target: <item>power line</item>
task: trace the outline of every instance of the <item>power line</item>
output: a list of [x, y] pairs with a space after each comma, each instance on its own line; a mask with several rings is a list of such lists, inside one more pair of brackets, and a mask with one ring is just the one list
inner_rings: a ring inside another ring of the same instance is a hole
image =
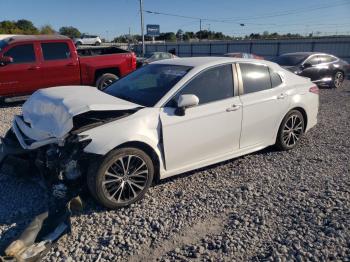
[[350, 4], [350, 2], [348, 1], [339, 1], [341, 2], [337, 2], [330, 4], [318, 6], [311, 6], [297, 9], [281, 11], [273, 13], [270, 13], [263, 15], [251, 17], [244, 17], [238, 18], [240, 17], [223, 18], [224, 21], [243, 21], [255, 19], [270, 18], [270, 17], [283, 16], [294, 14], [309, 12], [318, 11], [316, 10], [331, 8]]
[[[240, 21], [244, 21], [254, 19], [266, 18], [270, 17], [283, 16], [300, 13], [307, 12], [311, 12], [322, 9], [336, 7], [350, 4], [349, 0], [345, 2], [343, 1], [340, 2], [335, 2], [339, 4], [331, 4], [313, 7], [308, 7], [306, 10], [306, 8], [281, 11], [277, 13], [271, 13], [259, 16], [252, 17], [232, 18], [214, 19], [210, 18], [200, 17], [188, 16], [170, 13], [161, 12], [157, 11], [144, 10], [144, 12], [151, 14], [169, 16], [182, 18], [189, 19], [193, 19], [205, 21], [216, 22], [220, 23], [237, 24], [241, 26], [243, 26], [246, 24], [238, 23]], [[278, 24], [269, 24], [272, 25], [280, 25]], [[258, 24], [261, 25], [266, 25], [264, 24]], [[311, 8], [313, 9], [308, 9]]]

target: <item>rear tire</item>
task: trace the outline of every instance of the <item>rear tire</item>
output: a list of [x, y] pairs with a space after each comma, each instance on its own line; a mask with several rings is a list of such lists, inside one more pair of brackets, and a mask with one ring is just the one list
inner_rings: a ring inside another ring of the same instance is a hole
[[95, 42], [95, 46], [100, 46], [101, 43], [99, 42]]
[[341, 88], [343, 84], [344, 80], [344, 73], [340, 71], [336, 71], [333, 77], [331, 85], [332, 88]]
[[93, 197], [101, 204], [108, 208], [114, 209], [127, 206], [136, 202], [142, 199], [148, 190], [153, 180], [154, 172], [154, 166], [150, 156], [143, 151], [137, 148], [130, 147], [128, 148], [122, 148], [111, 151], [102, 161], [92, 164], [87, 175], [87, 181], [88, 187]]
[[96, 87], [100, 90], [102, 91], [114, 82], [118, 80], [119, 79], [117, 75], [109, 73], [105, 73], [98, 78], [96, 82]]
[[77, 47], [81, 46], [83, 44], [80, 42], [78, 42], [74, 45]]
[[277, 148], [284, 151], [289, 150], [295, 147], [300, 139], [303, 135], [305, 130], [305, 120], [303, 116], [300, 111], [296, 110], [292, 110], [286, 115], [282, 121], [281, 125], [280, 125], [276, 141], [276, 144], [275, 144]]

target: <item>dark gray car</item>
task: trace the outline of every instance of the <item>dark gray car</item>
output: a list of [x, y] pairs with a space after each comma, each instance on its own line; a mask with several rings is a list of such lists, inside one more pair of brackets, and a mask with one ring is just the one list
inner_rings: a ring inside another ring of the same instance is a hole
[[345, 61], [339, 58], [329, 54], [324, 53], [310, 52], [296, 52], [281, 55], [274, 61], [283, 67], [289, 70], [298, 75], [310, 78], [313, 82], [319, 85], [324, 85], [337, 88], [341, 87], [344, 80], [348, 76], [350, 72], [350, 68], [349, 64]]

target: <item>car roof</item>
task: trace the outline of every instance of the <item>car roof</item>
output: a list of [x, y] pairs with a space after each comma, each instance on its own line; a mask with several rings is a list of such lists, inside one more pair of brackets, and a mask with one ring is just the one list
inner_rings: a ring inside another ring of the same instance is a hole
[[[33, 41], [52, 40], [66, 40], [70, 38], [62, 35], [5, 35], [5, 36], [2, 40], [7, 41], [7, 42], [12, 44], [13, 43], [25, 41]], [[0, 34], [0, 39], [1, 39], [1, 35]]]
[[208, 67], [227, 63], [244, 62], [263, 64], [274, 67], [279, 67], [277, 64], [269, 61], [264, 60], [252, 59], [239, 58], [227, 57], [189, 57], [185, 58], [167, 59], [164, 60], [156, 61], [150, 64], [157, 64], [178, 65], [194, 67]]
[[282, 54], [282, 56], [285, 55], [304, 55], [306, 56], [313, 55], [317, 54], [328, 55], [328, 54], [320, 52], [291, 52], [293, 53], [288, 53]]

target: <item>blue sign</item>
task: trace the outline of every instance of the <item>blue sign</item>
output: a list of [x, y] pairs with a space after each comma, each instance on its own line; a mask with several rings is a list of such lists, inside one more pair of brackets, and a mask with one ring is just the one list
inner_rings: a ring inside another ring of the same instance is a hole
[[160, 27], [159, 25], [149, 24], [150, 25], [146, 25], [147, 33], [148, 36], [153, 36], [151, 37], [158, 36], [160, 35]]

